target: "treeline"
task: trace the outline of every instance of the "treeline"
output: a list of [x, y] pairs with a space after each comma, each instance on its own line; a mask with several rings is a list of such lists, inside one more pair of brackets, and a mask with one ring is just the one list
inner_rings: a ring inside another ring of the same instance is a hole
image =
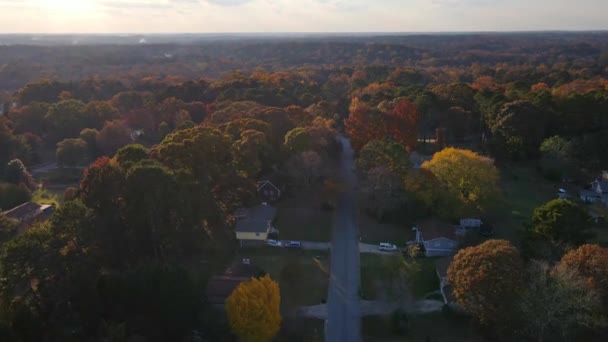
[[[584, 70], [588, 73], [605, 75], [605, 68], [608, 63], [608, 36], [604, 33], [581, 33], [468, 34], [439, 35], [323, 37], [281, 38], [260, 38], [221, 40], [194, 39], [185, 44], [166, 43], [125, 45], [102, 38], [101, 45], [33, 46], [36, 42], [21, 42], [15, 45], [0, 46], [0, 90], [14, 90], [27, 83], [46, 77], [58, 80], [81, 80], [100, 75], [105, 79], [121, 79], [131, 82], [148, 75], [160, 76], [171, 75], [186, 79], [208, 77], [216, 78], [237, 69], [249, 73], [259, 68], [270, 71], [306, 66], [322, 67], [364, 65], [372, 64], [424, 68], [453, 68], [460, 70], [476, 67], [500, 68], [503, 72], [510, 68], [532, 68], [540, 65], [550, 68], [562, 66], [574, 70]], [[466, 83], [472, 79], [460, 79]]]

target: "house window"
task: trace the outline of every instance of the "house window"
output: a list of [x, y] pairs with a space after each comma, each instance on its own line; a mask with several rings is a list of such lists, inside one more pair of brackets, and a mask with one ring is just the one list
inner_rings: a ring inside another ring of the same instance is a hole
[[255, 233], [256, 237], [259, 237], [260, 235], [260, 233]]

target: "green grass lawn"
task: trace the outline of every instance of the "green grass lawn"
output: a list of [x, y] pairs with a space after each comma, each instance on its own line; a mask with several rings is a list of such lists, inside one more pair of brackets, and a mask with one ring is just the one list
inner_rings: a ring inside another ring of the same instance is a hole
[[327, 292], [329, 277], [329, 254], [317, 251], [308, 251], [273, 248], [268, 247], [259, 249], [243, 249], [239, 251], [238, 260], [245, 258], [251, 259], [251, 263], [260, 267], [279, 283], [281, 291], [281, 300], [282, 308], [285, 313], [300, 306], [320, 304], [322, 300], [327, 298]]
[[411, 224], [403, 224], [381, 223], [363, 212], [359, 216], [359, 225], [361, 238], [362, 242], [373, 244], [377, 244], [381, 242], [389, 242], [397, 245], [401, 247], [405, 246], [405, 245], [408, 240], [412, 240]]
[[281, 239], [292, 240], [298, 240], [322, 242], [327, 242], [331, 240], [331, 236], [333, 216], [333, 212], [321, 209], [320, 201], [317, 194], [311, 189], [306, 191], [298, 191], [296, 197], [284, 199], [277, 204], [278, 209], [275, 223], [275, 227], [281, 231], [279, 235]]
[[391, 341], [400, 342], [408, 341], [415, 342], [423, 342], [429, 339], [434, 342], [438, 342], [481, 341], [481, 337], [477, 336], [475, 330], [467, 318], [458, 315], [446, 313], [437, 313], [428, 315], [412, 316], [408, 318], [407, 331], [403, 334], [396, 333], [390, 316], [369, 316], [362, 319], [363, 341], [378, 341], [387, 342]]
[[496, 207], [495, 222], [495, 238], [501, 238], [513, 241], [517, 238], [517, 231], [522, 227], [523, 223], [530, 219], [535, 208], [551, 200], [556, 198], [556, 190], [563, 185], [551, 182], [545, 179], [534, 170], [532, 166], [516, 166], [500, 169], [501, 176], [502, 200]]
[[390, 300], [402, 298], [410, 294], [415, 298], [421, 298], [426, 294], [433, 291], [438, 290], [439, 286], [437, 277], [435, 271], [435, 259], [422, 258], [410, 259], [404, 259], [400, 256], [388, 255], [361, 254], [361, 292], [364, 299], [369, 300]]

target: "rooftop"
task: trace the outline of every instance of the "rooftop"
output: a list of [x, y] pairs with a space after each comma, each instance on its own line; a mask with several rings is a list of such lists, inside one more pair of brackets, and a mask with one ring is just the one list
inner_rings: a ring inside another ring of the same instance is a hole
[[31, 202], [27, 202], [9, 210], [2, 212], [2, 214], [10, 218], [16, 219], [21, 221], [37, 211], [42, 210], [42, 206], [36, 203]]
[[237, 212], [242, 218], [237, 221], [235, 230], [238, 232], [257, 232], [262, 233], [267, 231], [269, 223], [273, 221], [276, 215], [276, 208], [267, 204], [261, 204], [255, 207], [238, 209]]

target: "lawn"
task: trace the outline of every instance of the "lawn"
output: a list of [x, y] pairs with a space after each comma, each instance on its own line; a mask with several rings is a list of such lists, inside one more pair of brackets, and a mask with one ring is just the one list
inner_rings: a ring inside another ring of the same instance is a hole
[[381, 341], [386, 342], [393, 341], [398, 342], [410, 341], [414, 342], [425, 341], [441, 342], [446, 341], [454, 342], [465, 341], [483, 341], [480, 337], [476, 335], [475, 330], [469, 320], [465, 317], [448, 313], [437, 313], [428, 315], [410, 316], [407, 325], [408, 330], [403, 334], [396, 333], [394, 327], [391, 316], [369, 316], [362, 319], [363, 341]]
[[373, 244], [377, 244], [381, 242], [389, 242], [397, 245], [401, 247], [405, 246], [406, 242], [412, 239], [411, 224], [402, 224], [382, 223], [378, 221], [364, 212], [360, 213], [358, 222], [359, 224], [361, 239], [362, 242]]
[[320, 304], [322, 300], [326, 298], [329, 278], [329, 254], [316, 251], [293, 250], [267, 247], [259, 249], [241, 249], [238, 254], [237, 259], [249, 258], [252, 264], [257, 265], [270, 275], [272, 279], [278, 281], [281, 289], [281, 299], [282, 309], [285, 315], [292, 309], [302, 306]]
[[435, 258], [428, 258], [404, 259], [400, 256], [396, 255], [387, 255], [361, 254], [361, 292], [363, 299], [370, 300], [391, 300], [403, 298], [411, 294], [415, 298], [422, 298], [426, 294], [433, 291], [438, 290], [439, 285], [435, 270]]
[[282, 199], [277, 205], [278, 211], [275, 226], [280, 232], [280, 239], [289, 240], [297, 240], [321, 242], [327, 242], [331, 240], [331, 232], [333, 217], [333, 212], [321, 209], [321, 202], [318, 196], [320, 189], [305, 190], [297, 191], [295, 197]]
[[517, 237], [517, 231], [522, 227], [523, 223], [530, 219], [535, 208], [555, 198], [557, 189], [565, 185], [559, 184], [548, 181], [540, 175], [530, 166], [514, 166], [501, 169], [501, 175], [502, 201], [497, 207], [495, 221], [495, 238], [502, 238], [514, 241]]

